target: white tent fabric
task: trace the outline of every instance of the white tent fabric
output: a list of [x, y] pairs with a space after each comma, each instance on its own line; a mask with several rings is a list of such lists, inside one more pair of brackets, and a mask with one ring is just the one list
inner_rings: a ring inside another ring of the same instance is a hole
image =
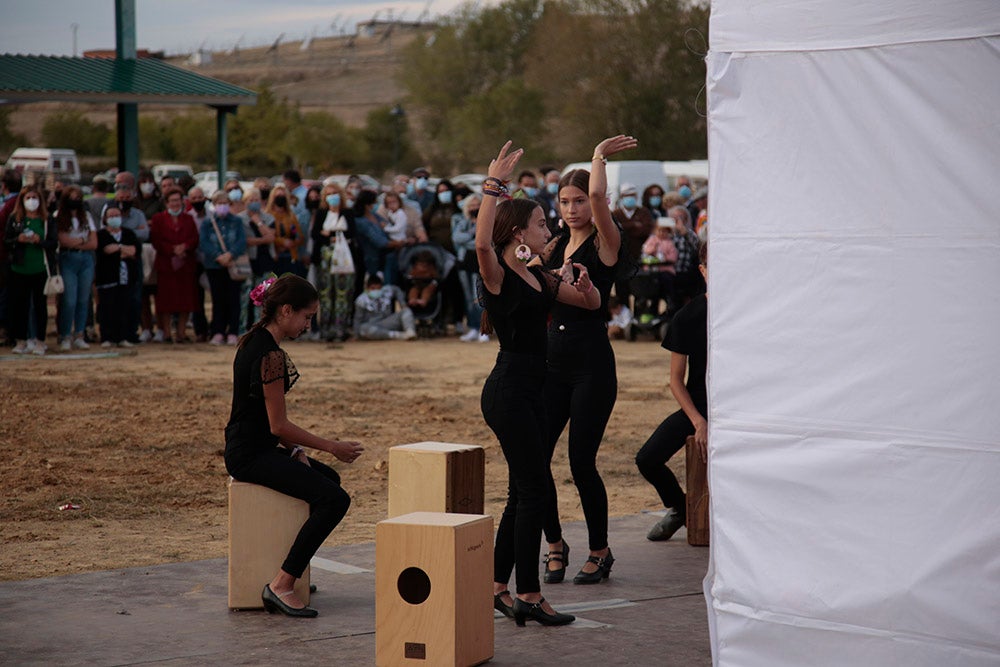
[[708, 70], [710, 189], [709, 334], [711, 561], [706, 587], [714, 662], [726, 666], [1000, 665], [1000, 89], [1000, 3], [995, 0], [879, 0], [714, 0]]

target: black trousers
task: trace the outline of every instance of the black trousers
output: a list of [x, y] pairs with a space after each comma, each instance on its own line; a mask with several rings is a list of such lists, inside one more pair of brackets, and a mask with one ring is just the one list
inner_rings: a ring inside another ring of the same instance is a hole
[[508, 465], [508, 499], [498, 526], [494, 556], [494, 582], [507, 584], [516, 565], [516, 591], [522, 594], [540, 591], [538, 567], [542, 528], [542, 512], [547, 505], [552, 480], [545, 449], [545, 415], [541, 391], [545, 376], [544, 360], [541, 356], [523, 355], [500, 351], [494, 368], [484, 386], [481, 398], [482, 411], [486, 422], [496, 435]]
[[131, 285], [115, 285], [110, 287], [98, 287], [97, 319], [102, 342], [107, 341], [114, 343], [119, 343], [127, 338], [130, 320], [129, 309], [131, 305]]
[[226, 268], [220, 269], [206, 269], [209, 281], [212, 300], [212, 316], [210, 330], [212, 335], [239, 335], [240, 298], [243, 283], [231, 279]]
[[12, 337], [17, 340], [26, 340], [29, 328], [28, 324], [29, 312], [33, 306], [35, 322], [34, 328], [37, 339], [43, 342], [46, 338], [47, 318], [47, 300], [44, 291], [47, 275], [44, 271], [36, 274], [21, 274], [12, 270], [9, 274], [9, 295], [8, 320]]
[[227, 470], [236, 480], [262, 485], [286, 495], [306, 501], [310, 506], [310, 516], [302, 526], [281, 567], [283, 571], [297, 578], [301, 577], [310, 560], [324, 541], [345, 516], [350, 504], [350, 497], [340, 484], [339, 474], [328, 466], [311, 458], [309, 466], [290, 458], [287, 449], [274, 447], [252, 456], [226, 457]]
[[[656, 429], [636, 455], [635, 462], [641, 474], [656, 490], [666, 508], [673, 508], [683, 516], [686, 511], [685, 495], [674, 474], [665, 463], [684, 446], [687, 438], [695, 433], [695, 428], [683, 410], [678, 410], [667, 417]], [[696, 406], [702, 414], [706, 414], [705, 406]]]
[[[571, 472], [578, 491], [588, 530], [589, 550], [598, 551], [608, 546], [608, 502], [606, 490], [596, 464], [596, 457], [617, 396], [617, 381], [614, 355], [604, 322], [587, 322], [561, 326], [555, 323], [550, 328], [547, 371], [544, 393], [548, 422], [547, 460], [550, 465], [556, 443], [569, 422], [568, 450]], [[547, 542], [554, 543], [562, 539], [555, 486], [553, 481], [550, 487], [550, 501], [545, 511], [544, 530]]]

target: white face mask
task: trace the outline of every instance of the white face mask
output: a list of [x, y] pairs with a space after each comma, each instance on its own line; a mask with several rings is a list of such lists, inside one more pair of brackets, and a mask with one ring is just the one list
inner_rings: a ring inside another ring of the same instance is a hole
[[153, 193], [155, 187], [153, 183], [149, 182], [144, 182], [139, 185], [140, 190], [142, 194], [147, 196]]
[[40, 199], [35, 198], [28, 199], [27, 197], [24, 201], [24, 207], [27, 211], [32, 212], [36, 211], [40, 205]]

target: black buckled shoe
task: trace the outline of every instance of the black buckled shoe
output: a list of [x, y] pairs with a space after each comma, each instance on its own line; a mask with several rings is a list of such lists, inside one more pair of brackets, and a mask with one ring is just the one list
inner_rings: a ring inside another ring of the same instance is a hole
[[596, 584], [608, 578], [615, 560], [609, 548], [607, 557], [599, 557], [591, 555], [587, 558], [587, 562], [595, 564], [598, 568], [593, 572], [588, 573], [582, 570], [574, 577], [573, 584]]
[[295, 608], [291, 607], [282, 601], [280, 597], [271, 590], [269, 584], [266, 584], [262, 592], [262, 599], [265, 609], [271, 614], [279, 612], [288, 616], [304, 618], [313, 618], [318, 616], [318, 611], [307, 606], [300, 608]]
[[546, 613], [542, 607], [542, 603], [546, 601], [542, 598], [536, 603], [531, 603], [523, 601], [519, 598], [514, 598], [513, 611], [515, 621], [518, 626], [524, 627], [526, 620], [533, 620], [545, 626], [555, 626], [568, 624], [575, 621], [575, 616], [556, 612], [552, 614]]
[[505, 603], [502, 598], [503, 595], [510, 595], [513, 597], [509, 590], [494, 595], [494, 609], [498, 611], [506, 617], [510, 618], [514, 618], [513, 606]]
[[[567, 567], [570, 548], [567, 542], [563, 538], [562, 542], [563, 546], [562, 552], [554, 552], [550, 551], [543, 560], [544, 571], [543, 578], [544, 583], [550, 584], [559, 583], [564, 580]], [[549, 569], [548, 564], [551, 562], [561, 562], [561, 567], [554, 570]]]

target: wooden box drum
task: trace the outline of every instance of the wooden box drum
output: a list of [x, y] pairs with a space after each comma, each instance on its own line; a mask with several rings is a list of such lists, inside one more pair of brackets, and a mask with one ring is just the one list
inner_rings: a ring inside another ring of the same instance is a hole
[[389, 474], [388, 517], [393, 517], [413, 512], [422, 511], [473, 514], [482, 514], [484, 509], [485, 454], [481, 446], [434, 442], [421, 442], [393, 447], [389, 449]]

